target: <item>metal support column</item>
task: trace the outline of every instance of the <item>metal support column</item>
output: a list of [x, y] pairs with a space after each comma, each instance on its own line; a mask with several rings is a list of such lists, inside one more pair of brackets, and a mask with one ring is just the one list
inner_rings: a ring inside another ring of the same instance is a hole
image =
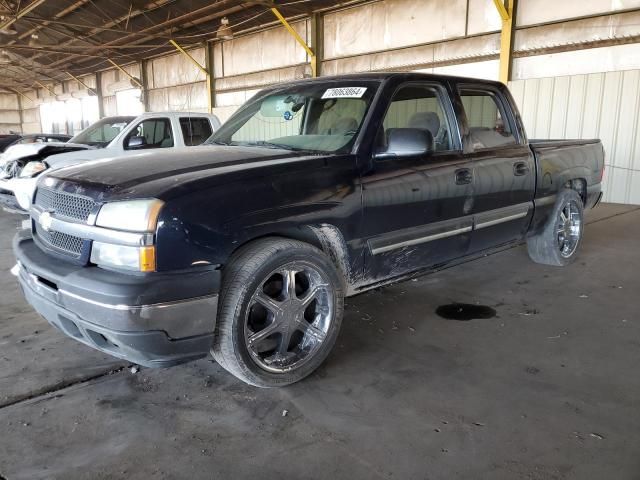
[[316, 54], [312, 58], [312, 71], [314, 71], [314, 63], [315, 65], [315, 76], [322, 76], [322, 62], [324, 58], [324, 44], [323, 40], [324, 36], [324, 17], [318, 13], [313, 13], [310, 18], [311, 30], [311, 45], [312, 51]]
[[208, 110], [211, 114], [216, 105], [215, 92], [215, 75], [214, 64], [213, 43], [205, 42], [204, 46], [205, 50], [205, 65], [207, 73], [207, 83], [206, 81], [207, 94]]
[[144, 108], [145, 113], [150, 111], [149, 86], [147, 72], [147, 68], [148, 60], [142, 60], [140, 63], [140, 80], [143, 85], [142, 90], [142, 101]]
[[24, 131], [23, 123], [24, 125], [24, 119], [23, 104], [22, 99], [20, 95], [16, 94], [16, 97], [18, 105], [18, 109], [20, 126], [20, 132]]
[[493, 0], [502, 20], [500, 57], [500, 63], [499, 78], [502, 83], [507, 84], [511, 78], [514, 28], [514, 24], [517, 0]]
[[102, 72], [96, 72], [96, 92], [98, 100], [98, 114], [100, 119], [104, 118], [104, 100], [103, 96], [102, 77]]

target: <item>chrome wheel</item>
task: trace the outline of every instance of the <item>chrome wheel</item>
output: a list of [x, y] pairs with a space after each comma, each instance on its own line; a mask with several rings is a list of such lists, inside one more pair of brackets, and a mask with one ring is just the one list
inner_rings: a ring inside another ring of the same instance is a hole
[[561, 210], [558, 217], [557, 241], [561, 256], [568, 259], [576, 250], [579, 243], [582, 229], [582, 219], [580, 210], [578, 206], [573, 200], [565, 204]]
[[258, 366], [270, 372], [277, 373], [287, 372], [298, 368], [313, 356], [326, 339], [333, 318], [335, 294], [327, 276], [308, 262], [297, 261], [285, 265], [268, 275], [252, 296], [247, 309], [244, 325], [245, 344], [252, 359]]

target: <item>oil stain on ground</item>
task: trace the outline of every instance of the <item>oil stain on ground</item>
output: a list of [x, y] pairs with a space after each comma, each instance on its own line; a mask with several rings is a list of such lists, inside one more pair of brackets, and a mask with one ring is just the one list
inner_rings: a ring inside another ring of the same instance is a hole
[[488, 306], [459, 303], [450, 304], [439, 306], [436, 310], [436, 314], [441, 317], [450, 320], [468, 321], [475, 319], [487, 319], [495, 317], [497, 313], [496, 310]]

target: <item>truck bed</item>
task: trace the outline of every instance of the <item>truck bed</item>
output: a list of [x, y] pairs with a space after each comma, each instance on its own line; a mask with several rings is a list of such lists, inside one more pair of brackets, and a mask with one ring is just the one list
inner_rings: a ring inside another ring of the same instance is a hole
[[544, 224], [555, 202], [556, 194], [568, 184], [578, 180], [584, 183], [577, 188], [581, 193], [587, 209], [595, 206], [601, 198], [601, 183], [604, 170], [604, 152], [601, 141], [596, 139], [586, 139], [568, 140], [530, 140], [530, 147], [536, 159], [536, 189], [534, 198], [535, 208], [534, 218], [532, 222], [531, 231], [538, 231]]
[[592, 190], [599, 186], [604, 168], [604, 152], [601, 141], [597, 139], [587, 139], [563, 140], [530, 140], [530, 147], [536, 159], [537, 177], [535, 199], [555, 194], [568, 181], [574, 179], [583, 179], [587, 190]]

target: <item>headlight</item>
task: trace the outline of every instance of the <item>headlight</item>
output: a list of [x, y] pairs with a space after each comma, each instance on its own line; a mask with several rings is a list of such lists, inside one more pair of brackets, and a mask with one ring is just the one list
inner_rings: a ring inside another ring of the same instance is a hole
[[[145, 199], [141, 200], [118, 201], [104, 204], [97, 215], [96, 225], [102, 227], [123, 231], [140, 232], [154, 232], [156, 228], [159, 214], [163, 204], [162, 200], [154, 199]], [[95, 241], [92, 243], [91, 262], [98, 265], [143, 272], [150, 272], [156, 270], [155, 246], [127, 246]]]
[[155, 246], [138, 247], [117, 245], [94, 241], [92, 245], [91, 258], [91, 262], [98, 265], [107, 266], [123, 269], [144, 272], [148, 272], [155, 271], [156, 266], [155, 255]]
[[36, 176], [48, 168], [48, 167], [44, 162], [40, 161], [34, 161], [26, 164], [20, 172], [19, 175], [20, 178], [30, 178]]
[[153, 272], [156, 268], [156, 247], [129, 247], [122, 245], [114, 245], [110, 243], [94, 242], [91, 248], [91, 263], [128, 270], [134, 270], [138, 272]]
[[101, 208], [97, 217], [96, 224], [98, 226], [128, 231], [139, 232], [153, 232], [156, 228], [157, 221], [160, 210], [163, 204], [162, 200], [154, 199], [139, 200], [120, 201], [104, 204]]

